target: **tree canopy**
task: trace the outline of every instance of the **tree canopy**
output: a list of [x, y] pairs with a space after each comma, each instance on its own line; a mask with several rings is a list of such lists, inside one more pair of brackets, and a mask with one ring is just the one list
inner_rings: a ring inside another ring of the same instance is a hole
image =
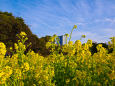
[[48, 51], [45, 47], [46, 42], [49, 40], [50, 36], [45, 36], [47, 37], [38, 38], [35, 34], [34, 35], [30, 29], [25, 23], [23, 19], [24, 18], [19, 17], [15, 17], [11, 14], [13, 13], [4, 12], [0, 12], [0, 41], [4, 42], [7, 47], [7, 52], [11, 46], [12, 47], [14, 48], [14, 43], [17, 43], [17, 39], [18, 40], [16, 36], [16, 34], [20, 33], [22, 31], [26, 33], [28, 38], [29, 38], [27, 42], [27, 43], [31, 42], [31, 46], [27, 48], [30, 48], [26, 50], [29, 50], [30, 49], [36, 52], [38, 52], [42, 54], [42, 55], [46, 55], [44, 54], [48, 53]]

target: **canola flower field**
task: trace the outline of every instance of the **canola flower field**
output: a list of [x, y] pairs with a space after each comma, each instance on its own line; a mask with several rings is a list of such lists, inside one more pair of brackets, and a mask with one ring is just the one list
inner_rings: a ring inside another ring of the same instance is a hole
[[[41, 56], [37, 53], [34, 53], [34, 51], [30, 50], [25, 55], [24, 52], [27, 47], [24, 42], [28, 40], [28, 39], [25, 32], [21, 32], [21, 33], [17, 35], [20, 39], [17, 43], [14, 44], [15, 48], [15, 53], [14, 51], [12, 57], [8, 56], [5, 57], [6, 51], [6, 47], [4, 43], [0, 42], [0, 86], [115, 86], [115, 37], [112, 37], [111, 41], [109, 43], [109, 48], [113, 48], [113, 49], [112, 53], [108, 53], [108, 52], [101, 44], [97, 45], [97, 53], [91, 54], [90, 47], [92, 47], [92, 40], [88, 40], [86, 43], [82, 44], [80, 40], [78, 40], [74, 43], [71, 41], [60, 47], [59, 48], [60, 45], [54, 43], [55, 39], [56, 39], [58, 43], [58, 39], [56, 35], [52, 36], [51, 40], [46, 44], [46, 47], [50, 49], [51, 53], [46, 57]], [[68, 37], [67, 33], [65, 37]], [[75, 26], [73, 29], [76, 28]]]

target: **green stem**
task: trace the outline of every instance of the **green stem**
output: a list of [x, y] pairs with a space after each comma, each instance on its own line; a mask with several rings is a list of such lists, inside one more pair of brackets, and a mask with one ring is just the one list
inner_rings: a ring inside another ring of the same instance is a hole
[[70, 37], [69, 42], [71, 39], [72, 33], [74, 29], [74, 26], [70, 34]]
[[113, 36], [113, 50], [115, 53], [115, 43], [114, 42], [115, 38]]
[[1, 65], [0, 65], [2, 68], [3, 64], [3, 57], [1, 60]]
[[67, 43], [67, 35], [66, 37], [66, 45]]

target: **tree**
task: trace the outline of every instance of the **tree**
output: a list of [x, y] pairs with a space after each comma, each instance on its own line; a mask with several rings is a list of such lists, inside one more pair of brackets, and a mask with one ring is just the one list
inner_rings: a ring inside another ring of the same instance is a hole
[[9, 48], [12, 47], [13, 47], [14, 50], [14, 43], [17, 43], [18, 39], [16, 36], [16, 34], [18, 34], [22, 31], [26, 33], [28, 38], [28, 42], [27, 40], [26, 45], [30, 42], [31, 42], [31, 46], [27, 48], [27, 51], [30, 49], [36, 52], [38, 52], [42, 54], [43, 55], [47, 55], [48, 50], [45, 48], [46, 41], [47, 43], [48, 41], [50, 37], [51, 36], [47, 36], [45, 37], [39, 38], [34, 34], [32, 33], [30, 29], [25, 23], [23, 19], [24, 18], [19, 17], [15, 17], [11, 14], [13, 13], [4, 12], [0, 12], [0, 41], [4, 42], [7, 48], [7, 51], [9, 51]]

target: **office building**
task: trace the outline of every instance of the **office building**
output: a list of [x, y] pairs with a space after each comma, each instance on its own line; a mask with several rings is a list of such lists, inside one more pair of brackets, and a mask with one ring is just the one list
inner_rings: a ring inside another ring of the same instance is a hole
[[63, 36], [57, 36], [59, 37], [59, 41], [60, 45], [62, 45], [66, 44], [66, 36], [62, 35]]

